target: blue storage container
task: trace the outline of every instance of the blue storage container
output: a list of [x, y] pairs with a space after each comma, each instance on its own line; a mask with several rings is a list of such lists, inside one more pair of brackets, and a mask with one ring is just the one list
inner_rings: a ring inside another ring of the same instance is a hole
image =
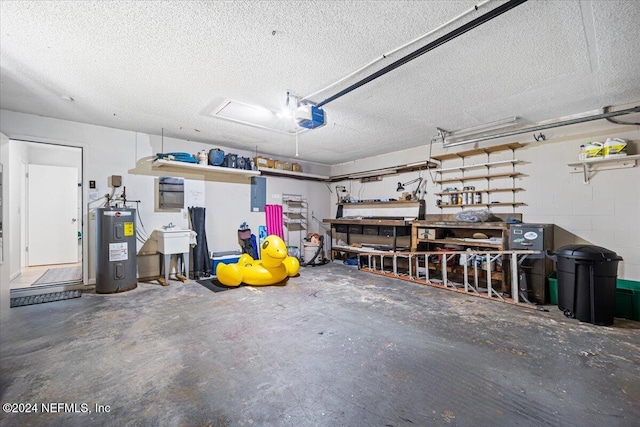
[[216, 271], [217, 265], [221, 263], [228, 264], [237, 263], [241, 254], [239, 251], [230, 251], [228, 252], [220, 252], [212, 254], [212, 271], [214, 276], [216, 275]]

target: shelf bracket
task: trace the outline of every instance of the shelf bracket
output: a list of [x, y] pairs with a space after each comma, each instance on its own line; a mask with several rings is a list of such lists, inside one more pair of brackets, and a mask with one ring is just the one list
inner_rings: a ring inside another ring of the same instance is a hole
[[583, 173], [583, 180], [584, 184], [589, 184], [591, 176], [596, 172], [600, 171], [630, 168], [636, 167], [636, 156], [630, 156], [626, 158], [610, 159], [603, 161], [573, 163], [568, 165], [573, 167], [572, 173]]

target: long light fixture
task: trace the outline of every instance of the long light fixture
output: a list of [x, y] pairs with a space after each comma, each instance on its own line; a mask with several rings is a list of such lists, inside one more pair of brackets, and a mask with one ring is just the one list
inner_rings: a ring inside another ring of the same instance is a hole
[[348, 176], [346, 177], [352, 179], [357, 178], [364, 178], [376, 176], [397, 174], [397, 168], [387, 168], [385, 169], [381, 169], [355, 173], [346, 175]]
[[640, 113], [640, 104], [633, 107], [616, 111], [609, 111], [608, 107], [604, 109], [606, 112], [585, 116], [581, 115], [544, 122], [539, 123], [487, 135], [482, 135], [475, 137], [468, 135], [461, 140], [455, 141], [447, 140], [447, 137], [440, 132], [440, 135], [434, 138], [442, 140], [444, 148], [460, 145], [479, 142], [492, 139], [511, 136], [530, 132], [582, 123], [596, 120], [603, 119], [629, 114]]
[[518, 116], [513, 116], [474, 126], [453, 131], [447, 131], [439, 128], [438, 131], [445, 133], [445, 137], [457, 138], [460, 137], [480, 134], [489, 132], [514, 126], [518, 124]]

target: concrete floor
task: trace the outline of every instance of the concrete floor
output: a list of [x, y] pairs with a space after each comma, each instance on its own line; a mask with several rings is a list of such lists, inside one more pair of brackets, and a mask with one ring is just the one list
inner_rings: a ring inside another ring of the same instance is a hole
[[[240, 288], [215, 294], [194, 282], [183, 284], [173, 281], [169, 287], [141, 283], [136, 290], [116, 295], [83, 294], [82, 298], [10, 309], [10, 324], [2, 326], [0, 393], [1, 403], [76, 403], [76, 413], [1, 414], [0, 425], [219, 426], [640, 426], [640, 323], [617, 319], [613, 327], [599, 327], [564, 318], [557, 308], [545, 313], [370, 274], [337, 264], [305, 269], [284, 287]], [[95, 405], [109, 405], [109, 412], [96, 413]]]

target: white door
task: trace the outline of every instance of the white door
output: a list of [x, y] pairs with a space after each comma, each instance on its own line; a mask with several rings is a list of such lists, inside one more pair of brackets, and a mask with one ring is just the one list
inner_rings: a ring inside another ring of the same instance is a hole
[[28, 169], [28, 253], [28, 266], [78, 262], [78, 168], [29, 164]]

